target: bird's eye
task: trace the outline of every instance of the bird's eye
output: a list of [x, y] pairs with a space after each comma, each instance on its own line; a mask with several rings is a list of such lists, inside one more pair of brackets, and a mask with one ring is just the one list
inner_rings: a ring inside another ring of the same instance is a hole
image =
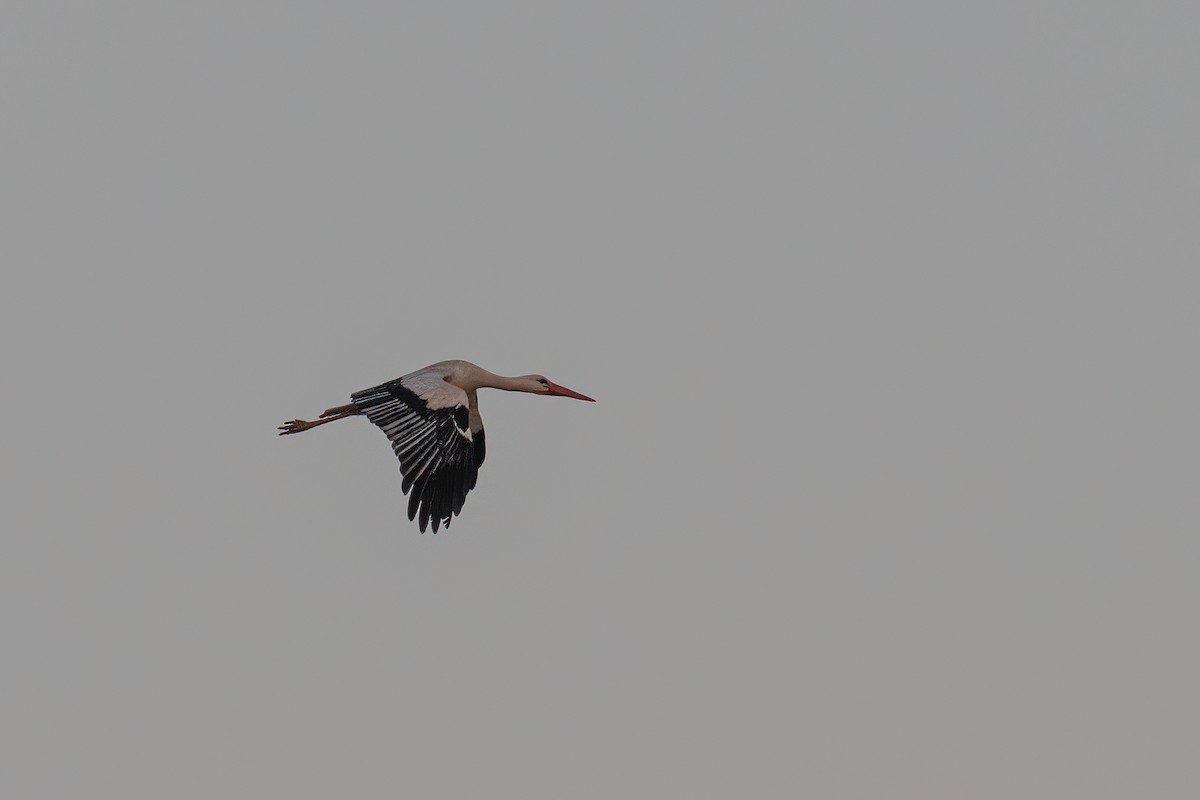
[[548, 385], [548, 381], [544, 378], [540, 378], [539, 380], [538, 378], [538, 382], [543, 385]]

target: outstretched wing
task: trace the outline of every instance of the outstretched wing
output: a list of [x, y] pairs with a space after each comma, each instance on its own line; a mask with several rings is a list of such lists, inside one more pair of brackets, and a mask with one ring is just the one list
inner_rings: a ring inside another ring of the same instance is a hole
[[409, 496], [408, 516], [411, 521], [419, 514], [420, 529], [423, 534], [431, 519], [435, 535], [441, 523], [449, 527], [452, 516], [460, 513], [467, 494], [476, 484], [479, 462], [470, 427], [469, 398], [463, 390], [438, 378], [431, 379], [415, 374], [351, 394], [353, 402], [371, 422], [382, 429], [391, 442], [403, 475], [402, 490]]

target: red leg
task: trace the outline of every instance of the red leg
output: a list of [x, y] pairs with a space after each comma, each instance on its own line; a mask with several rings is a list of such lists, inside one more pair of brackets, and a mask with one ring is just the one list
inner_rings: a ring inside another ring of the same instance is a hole
[[279, 436], [302, 432], [311, 428], [344, 418], [361, 414], [362, 412], [352, 405], [349, 409], [327, 416], [332, 411], [339, 411], [334, 408], [324, 413], [321, 419], [314, 421], [308, 421], [297, 419], [290, 421], [279, 427]]
[[351, 411], [359, 411], [358, 407], [353, 403], [328, 409], [320, 415], [322, 418], [337, 415], [344, 414]]

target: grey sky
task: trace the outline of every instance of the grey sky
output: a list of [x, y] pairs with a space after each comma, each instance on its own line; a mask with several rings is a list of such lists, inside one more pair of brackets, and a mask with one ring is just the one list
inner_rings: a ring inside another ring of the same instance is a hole
[[[0, 31], [0, 336], [6, 404], [0, 568], [0, 796], [16, 798], [730, 798], [1194, 798], [1200, 790], [1197, 613], [1197, 286], [1199, 13], [1193, 3], [415, 4], [238, 2], [197, 4], [10, 2]], [[483, 392], [490, 455], [461, 518], [435, 539], [405, 520], [398, 470], [383, 435], [359, 419], [278, 440], [275, 425], [346, 401], [349, 393], [444, 358], [465, 358], [504, 375], [538, 372], [597, 398], [594, 404]]]

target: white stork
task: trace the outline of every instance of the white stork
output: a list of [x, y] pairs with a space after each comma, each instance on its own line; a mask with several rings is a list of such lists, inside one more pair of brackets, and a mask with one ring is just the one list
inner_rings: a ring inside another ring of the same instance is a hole
[[485, 437], [477, 399], [477, 389], [489, 388], [568, 397], [594, 402], [592, 398], [553, 383], [541, 375], [506, 377], [494, 374], [467, 361], [453, 360], [439, 362], [372, 388], [352, 393], [352, 403], [325, 410], [317, 421], [293, 420], [279, 427], [281, 436], [305, 431], [322, 424], [361, 414], [385, 432], [400, 463], [403, 492], [409, 495], [408, 516], [411, 521], [420, 513], [419, 527], [423, 534], [431, 519], [435, 535], [441, 523], [448, 528], [453, 515], [459, 515], [468, 492], [474, 487], [485, 455]]

